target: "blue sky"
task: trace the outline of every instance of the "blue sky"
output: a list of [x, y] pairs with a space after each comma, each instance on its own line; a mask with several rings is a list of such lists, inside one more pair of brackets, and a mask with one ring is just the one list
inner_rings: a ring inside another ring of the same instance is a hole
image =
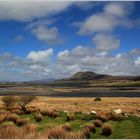
[[0, 75], [0, 81], [21, 81], [43, 79], [57, 79], [69, 76], [79, 71], [93, 71], [98, 73], [116, 75], [140, 75], [140, 16], [140, 2], [107, 2], [84, 1], [80, 2], [72, 1], [54, 2], [40, 1], [22, 1], [11, 0], [7, 1], [0, 1]]

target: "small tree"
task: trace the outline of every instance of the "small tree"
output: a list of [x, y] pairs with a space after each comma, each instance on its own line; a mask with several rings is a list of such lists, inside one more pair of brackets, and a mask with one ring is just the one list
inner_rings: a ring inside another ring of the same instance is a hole
[[6, 107], [6, 110], [10, 110], [12, 106], [16, 103], [16, 99], [12, 96], [4, 96], [2, 99], [2, 100], [4, 103]]
[[26, 113], [26, 105], [35, 99], [35, 96], [20, 96], [18, 102], [24, 113], [25, 111]]

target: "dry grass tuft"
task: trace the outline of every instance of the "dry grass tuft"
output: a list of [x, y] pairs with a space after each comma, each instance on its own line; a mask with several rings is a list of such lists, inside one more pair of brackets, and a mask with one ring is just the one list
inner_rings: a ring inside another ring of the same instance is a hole
[[19, 116], [15, 114], [11, 113], [8, 113], [5, 118], [5, 121], [13, 121], [11, 122], [16, 123], [19, 118]]
[[78, 131], [76, 132], [72, 132], [66, 133], [65, 138], [68, 139], [85, 139], [86, 137], [85, 133], [82, 131]]
[[96, 128], [97, 127], [101, 127], [102, 125], [102, 121], [97, 119], [93, 122]]
[[106, 122], [108, 120], [107, 116], [101, 114], [97, 114], [99, 115], [96, 115], [96, 119], [103, 121], [101, 122]]
[[66, 124], [62, 125], [62, 128], [66, 131], [71, 131], [71, 124]]
[[85, 125], [84, 128], [89, 130], [89, 131], [94, 133], [96, 130], [95, 125], [93, 124], [87, 124], [89, 125]]
[[29, 124], [29, 119], [17, 119], [16, 123], [18, 127], [19, 126], [23, 126]]
[[74, 115], [72, 114], [67, 114], [66, 121], [73, 121], [74, 119]]
[[0, 124], [2, 124], [5, 120], [6, 115], [4, 114], [0, 114]]
[[42, 120], [43, 117], [42, 114], [38, 113], [36, 113], [34, 117], [36, 121], [37, 122], [43, 121]]
[[106, 136], [107, 136], [111, 135], [112, 131], [111, 126], [107, 125], [104, 125], [102, 128], [102, 134]]
[[120, 121], [124, 119], [122, 118], [124, 118], [122, 114], [109, 113], [107, 113], [106, 116], [108, 120]]
[[56, 126], [55, 128], [51, 128], [47, 130], [47, 135], [49, 139], [64, 139], [66, 134], [66, 131], [60, 126]]

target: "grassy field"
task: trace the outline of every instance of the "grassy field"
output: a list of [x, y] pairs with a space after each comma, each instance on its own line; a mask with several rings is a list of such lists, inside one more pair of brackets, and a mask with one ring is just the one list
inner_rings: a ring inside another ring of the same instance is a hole
[[[31, 102], [26, 105], [26, 111], [23, 111], [16, 103], [10, 110], [6, 110], [4, 102], [2, 100], [3, 97], [0, 97], [0, 138], [33, 138], [64, 138], [80, 139], [83, 138], [96, 138], [98, 139], [103, 138], [112, 139], [110, 138], [135, 139], [140, 139], [140, 109], [139, 111], [140, 105], [140, 98], [101, 98], [101, 101], [95, 101], [95, 98], [57, 98], [41, 97], [37, 97]], [[120, 109], [123, 111], [118, 114], [113, 113], [114, 109]], [[19, 98], [17, 95], [13, 98]], [[93, 110], [97, 113], [92, 113]], [[103, 131], [105, 128], [105, 132]]]
[[[106, 121], [108, 122], [103, 122], [103, 123], [101, 127], [95, 127], [95, 131], [92, 132], [91, 130], [88, 135], [88, 137], [84, 132], [86, 126], [92, 126], [95, 120], [93, 116], [89, 114], [88, 115], [84, 115], [80, 113], [78, 114], [74, 114], [74, 119], [72, 120], [67, 121], [67, 114], [63, 112], [59, 112], [59, 116], [55, 118], [53, 118], [45, 114], [40, 122], [36, 122], [35, 117], [34, 119], [34, 114], [26, 114], [20, 115], [18, 116], [22, 119], [29, 119], [29, 122], [31, 126], [37, 126], [36, 127], [36, 131], [31, 127], [32, 134], [33, 135], [31, 136], [27, 133], [30, 137], [28, 138], [34, 138], [32, 137], [36, 134], [33, 133], [39, 134], [36, 138], [59, 138], [64, 138], [63, 134], [59, 134], [61, 133], [65, 133], [65, 129], [64, 132], [58, 132], [60, 131], [56, 128], [58, 127], [69, 126], [70, 128], [67, 133], [72, 133], [73, 135], [72, 137], [69, 135], [64, 136], [67, 138], [98, 138], [96, 139], [105, 138], [123, 138], [127, 139], [131, 138], [135, 139], [140, 138], [140, 132], [139, 134], [140, 126], [140, 119], [137, 117], [129, 117], [122, 120], [117, 121], [111, 120]], [[16, 123], [12, 124], [8, 121], [3, 123], [0, 126], [0, 132], [1, 134], [1, 129], [3, 126], [7, 126], [10, 125], [11, 127], [10, 126], [11, 129], [15, 127], [20, 130], [22, 127], [24, 132], [25, 126], [17, 126], [17, 124]], [[111, 135], [107, 136], [102, 134], [102, 126], [107, 125], [108, 125], [111, 127], [112, 131]], [[13, 136], [11, 134], [9, 137], [8, 133], [6, 138], [13, 138]], [[53, 134], [48, 132], [51, 128], [51, 131], [55, 131], [55, 135], [53, 132]], [[15, 137], [18, 138], [24, 138], [22, 137]], [[47, 135], [43, 134], [46, 133]]]
[[42, 109], [48, 109], [55, 110], [57, 106], [57, 110], [62, 111], [66, 110], [72, 112], [80, 111], [89, 112], [93, 110], [101, 112], [109, 112], [115, 109], [121, 108], [122, 110], [126, 112], [130, 112], [135, 114], [139, 114], [140, 112], [140, 98], [120, 98], [122, 97], [114, 98], [101, 98], [102, 101], [100, 102], [95, 102], [94, 99], [96, 98], [55, 98], [43, 97], [39, 97], [31, 103], [30, 102], [29, 107], [36, 107]]

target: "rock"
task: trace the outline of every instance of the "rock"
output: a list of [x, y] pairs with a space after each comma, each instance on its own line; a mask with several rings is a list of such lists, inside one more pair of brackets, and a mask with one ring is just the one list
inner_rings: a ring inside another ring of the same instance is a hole
[[122, 112], [122, 110], [121, 109], [118, 109], [114, 110], [114, 113], [117, 114], [121, 114]]
[[83, 112], [83, 114], [90, 114], [90, 112]]
[[68, 113], [69, 112], [65, 110], [64, 113]]
[[97, 114], [96, 111], [91, 111], [91, 114], [96, 115]]

